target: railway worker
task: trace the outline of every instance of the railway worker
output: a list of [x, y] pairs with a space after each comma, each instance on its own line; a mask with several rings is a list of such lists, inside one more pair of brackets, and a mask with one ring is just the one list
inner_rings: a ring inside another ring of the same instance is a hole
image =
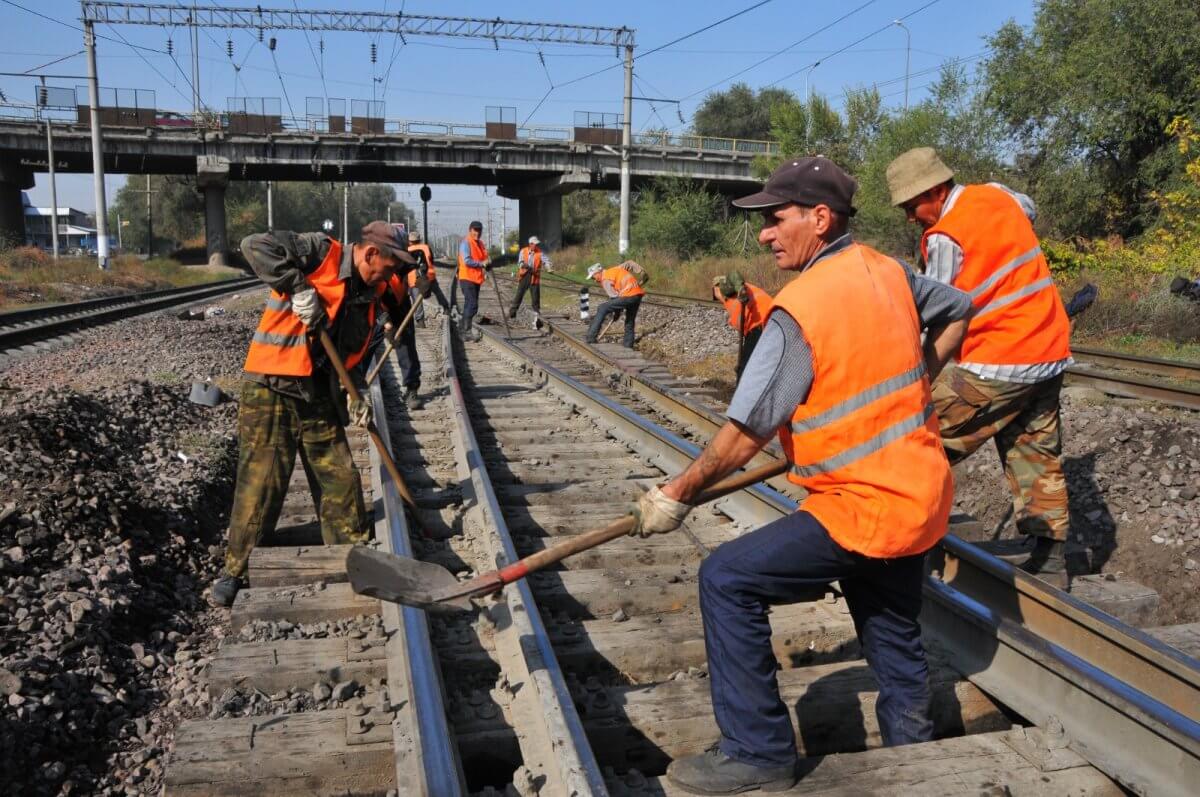
[[[419, 276], [424, 276], [428, 283], [428, 295], [432, 294], [441, 308], [444, 312], [449, 312], [449, 302], [437, 281], [436, 266], [430, 247], [423, 242], [421, 233], [415, 229], [408, 233], [410, 242], [408, 250], [416, 261], [416, 268], [409, 272], [408, 285], [412, 301], [415, 302], [419, 293], [417, 289], [417, 281]], [[425, 310], [423, 302], [415, 314], [413, 319], [424, 329]]]
[[623, 347], [633, 348], [635, 337], [635, 326], [637, 313], [645, 293], [643, 286], [649, 281], [649, 276], [639, 264], [631, 260], [605, 270], [599, 263], [591, 265], [587, 273], [588, 278], [599, 282], [610, 298], [599, 306], [587, 333], [586, 342], [595, 344], [608, 316], [624, 314], [624, 326]]
[[758, 241], [771, 247], [778, 268], [796, 275], [775, 298], [765, 328], [729, 407], [726, 422], [697, 459], [683, 473], [647, 493], [638, 505], [637, 535], [664, 533], [680, 527], [697, 495], [743, 465], [777, 432], [791, 468], [787, 478], [808, 491], [799, 511], [717, 547], [700, 567], [699, 590], [714, 711], [722, 738], [705, 753], [674, 761], [666, 773], [673, 783], [694, 793], [725, 794], [757, 788], [779, 790], [794, 784], [797, 749], [789, 713], [779, 694], [767, 607], [794, 602], [814, 588], [838, 581], [848, 604], [864, 654], [880, 685], [876, 711], [885, 745], [921, 742], [932, 738], [927, 662], [918, 627], [925, 554], [946, 532], [953, 491], [952, 476], [932, 412], [930, 381], [961, 343], [970, 309], [969, 297], [953, 288], [913, 274], [901, 263], [852, 240], [847, 232], [856, 182], [823, 156], [787, 161], [771, 175], [761, 192], [734, 202], [737, 207], [761, 211], [765, 222]]
[[551, 268], [550, 260], [540, 248], [540, 239], [536, 236], [531, 236], [528, 240], [528, 245], [520, 250], [518, 258], [518, 287], [509, 309], [509, 319], [516, 319], [518, 310], [528, 289], [531, 297], [531, 305], [534, 315], [533, 328], [538, 329], [540, 321], [540, 287], [541, 271], [543, 267]]
[[1031, 223], [1037, 215], [1032, 200], [999, 184], [955, 185], [952, 173], [932, 148], [916, 148], [901, 155], [888, 166], [887, 177], [892, 202], [925, 231], [920, 242], [928, 276], [969, 293], [976, 309], [957, 363], [934, 388], [934, 399], [944, 445], [953, 464], [965, 458], [993, 438], [1013, 494], [1017, 530], [1033, 539], [1031, 554], [1022, 568], [1066, 587], [1065, 545], [1069, 529], [1067, 485], [1062, 468], [1059, 397], [1065, 369], [1070, 363], [1070, 322]]
[[737, 269], [728, 274], [715, 277], [713, 281], [713, 299], [723, 304], [728, 316], [728, 322], [732, 329], [739, 334], [739, 349], [735, 375], [739, 381], [741, 374], [759, 339], [773, 300], [768, 292], [750, 283], [745, 282]]
[[[415, 322], [418, 316], [415, 312], [411, 323], [399, 330], [395, 348], [401, 368], [401, 379], [404, 389], [402, 399], [409, 410], [421, 410], [425, 402], [418, 396], [421, 379], [421, 364], [416, 342]], [[413, 287], [407, 288], [399, 275], [393, 274], [389, 277], [388, 284], [390, 292], [395, 301], [395, 314], [400, 324], [409, 313], [419, 296], [423, 293], [428, 296], [430, 285], [427, 279], [414, 268], [408, 272], [408, 282]], [[359, 363], [363, 370], [375, 355], [375, 349], [384, 342], [384, 333], [394, 327], [397, 322], [391, 318], [390, 312], [387, 319], [381, 317], [376, 320], [376, 333], [373, 337], [367, 353]]]
[[[386, 284], [396, 270], [404, 279], [414, 260], [393, 226], [382, 220], [364, 226], [360, 243], [345, 246], [323, 233], [276, 232], [249, 235], [240, 247], [255, 272], [272, 290], [249, 349], [239, 403], [239, 460], [223, 574], [212, 584], [212, 601], [229, 607], [243, 584], [250, 553], [265, 533], [273, 531], [285, 499], [297, 452], [304, 466], [326, 544], [361, 542], [370, 534], [360, 483], [346, 439], [337, 376], [312, 331], [324, 324], [348, 368], [354, 368], [366, 351], [381, 301], [397, 323], [403, 316]], [[367, 403], [358, 401], [347, 413], [352, 422], [365, 425], [370, 415]]]
[[457, 279], [463, 293], [463, 310], [460, 325], [460, 333], [464, 338], [478, 340], [481, 336], [478, 330], [473, 328], [473, 320], [478, 311], [479, 294], [487, 272], [491, 270], [491, 262], [481, 238], [483, 229], [481, 221], [472, 221], [469, 225], [468, 235], [461, 242], [459, 247]]

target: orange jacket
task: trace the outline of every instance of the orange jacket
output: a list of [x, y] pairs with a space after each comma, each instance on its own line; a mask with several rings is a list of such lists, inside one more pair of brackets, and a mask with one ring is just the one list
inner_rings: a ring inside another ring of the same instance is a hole
[[[283, 376], [307, 376], [312, 374], [313, 366], [304, 324], [292, 310], [290, 296], [271, 290], [257, 328], [252, 338], [244, 368], [247, 372]], [[337, 240], [331, 240], [329, 250], [322, 262], [306, 279], [319, 295], [330, 323], [336, 319], [346, 293], [346, 283], [339, 276], [343, 247]], [[343, 352], [346, 368], [351, 368], [361, 360], [367, 349], [369, 341], [368, 335], [359, 351]], [[372, 302], [368, 307], [368, 323], [373, 326], [378, 302]], [[377, 298], [387, 289], [387, 283], [382, 283], [375, 289]]]
[[954, 240], [963, 250], [963, 264], [952, 284], [971, 295], [977, 313], [970, 323], [959, 357], [960, 361], [994, 364], [1033, 364], [1062, 360], [1069, 356], [1070, 323], [1031, 224], [1018, 203], [1003, 189], [989, 185], [966, 185], [952, 207], [922, 238], [922, 252], [927, 256], [927, 237], [940, 233]]
[[812, 350], [813, 382], [807, 401], [794, 410], [790, 426], [780, 428], [781, 444], [792, 467], [787, 478], [809, 492], [801, 507], [816, 517], [840, 546], [873, 558], [890, 558], [920, 553], [930, 548], [945, 534], [953, 495], [953, 479], [942, 445], [923, 359], [919, 319], [905, 272], [898, 262], [860, 244], [853, 244], [842, 251], [821, 260], [795, 278], [776, 296], [771, 312], [786, 312], [796, 320]]
[[618, 298], [624, 298], [644, 295], [645, 291], [638, 282], [636, 277], [626, 269], [621, 266], [615, 266], [604, 270], [597, 275], [598, 281], [602, 284], [606, 281], [613, 282]]
[[540, 275], [542, 264], [542, 251], [538, 248], [533, 248], [528, 246], [521, 249], [519, 255], [519, 260], [522, 264], [518, 271], [518, 278], [522, 280], [532, 267], [533, 276], [531, 280], [531, 284], [540, 284]]
[[[431, 281], [436, 279], [436, 270], [431, 251], [428, 245], [422, 243], [418, 244], [411, 244], [408, 248], [409, 253], [422, 252], [428, 265], [426, 276]], [[418, 268], [413, 268], [409, 273], [407, 279], [409, 287], [415, 287], [418, 273]]]
[[744, 305], [744, 329], [741, 328], [743, 304], [737, 296], [721, 300], [727, 312], [729, 325], [737, 332], [747, 334], [765, 325], [773, 300], [771, 295], [764, 290], [746, 282], [744, 286], [748, 296], [748, 300]]
[[[469, 282], [482, 286], [485, 276], [484, 269], [467, 265], [463, 258], [460, 250], [458, 257], [458, 280]], [[482, 262], [487, 260], [487, 252], [482, 242], [468, 236], [464, 241], [469, 245], [471, 258], [476, 261]]]

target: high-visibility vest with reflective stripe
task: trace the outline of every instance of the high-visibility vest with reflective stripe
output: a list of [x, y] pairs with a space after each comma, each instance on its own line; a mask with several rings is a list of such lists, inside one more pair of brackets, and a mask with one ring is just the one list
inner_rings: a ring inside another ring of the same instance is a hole
[[1015, 198], [999, 187], [988, 185], [965, 185], [949, 211], [923, 234], [921, 251], [927, 256], [927, 239], [934, 234], [945, 234], [962, 248], [964, 261], [952, 285], [970, 294], [977, 313], [970, 323], [959, 357], [962, 362], [1020, 365], [1060, 361], [1069, 356], [1070, 322], [1029, 219]]
[[606, 281], [612, 282], [619, 298], [624, 298], [644, 295], [645, 291], [638, 282], [636, 277], [629, 271], [621, 266], [615, 266], [601, 271], [601, 284]]
[[871, 557], [888, 558], [920, 553], [930, 548], [945, 534], [953, 495], [952, 473], [941, 443], [922, 352], [919, 318], [906, 275], [900, 263], [860, 244], [852, 244], [844, 250], [824, 258], [796, 277], [776, 296], [771, 312], [787, 312], [798, 324], [812, 351], [813, 380], [807, 401], [795, 409], [789, 424], [780, 429], [780, 440], [791, 467], [787, 478], [809, 492], [800, 507], [814, 515], [842, 547]]
[[531, 284], [540, 284], [540, 273], [542, 265], [542, 253], [540, 249], [533, 249], [527, 246], [521, 249], [519, 256], [519, 260], [522, 264], [518, 271], [518, 276], [521, 280], [532, 269], [532, 274]]
[[[422, 252], [428, 265], [426, 275], [429, 280], [436, 280], [436, 271], [431, 251], [428, 245], [422, 243], [420, 244], [410, 244], [407, 250], [411, 253]], [[409, 287], [415, 287], [417, 276], [417, 268], [413, 268], [409, 273], [407, 279]]]
[[[312, 374], [313, 366], [304, 324], [292, 310], [291, 301], [288, 295], [272, 290], [268, 297], [265, 308], [251, 342], [244, 368], [246, 372], [285, 376], [307, 376]], [[346, 284], [339, 276], [343, 248], [339, 242], [331, 239], [329, 251], [318, 268], [306, 276], [306, 280], [318, 293], [330, 323], [336, 319], [345, 297]], [[342, 352], [346, 367], [351, 368], [359, 362], [366, 351], [369, 340], [368, 335], [360, 349], [354, 352]], [[368, 307], [368, 324], [374, 325], [376, 303], [372, 302]], [[386, 283], [382, 283], [375, 289], [378, 296], [386, 289]]]
[[748, 300], [744, 305], [744, 330], [742, 326], [743, 319], [742, 310], [743, 304], [738, 297], [725, 298], [722, 302], [727, 313], [730, 326], [736, 331], [747, 334], [763, 326], [766, 322], [773, 300], [768, 292], [749, 283], [745, 283], [745, 289], [748, 295]]
[[[480, 267], [469, 266], [463, 259], [460, 246], [458, 257], [458, 279], [480, 285], [484, 282], [484, 269]], [[487, 258], [486, 248], [479, 240], [468, 237], [464, 240], [470, 245], [470, 257], [477, 262], [484, 262]]]

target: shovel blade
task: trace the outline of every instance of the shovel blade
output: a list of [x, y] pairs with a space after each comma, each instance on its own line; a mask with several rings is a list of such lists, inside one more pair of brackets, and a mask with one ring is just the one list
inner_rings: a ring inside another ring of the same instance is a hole
[[351, 586], [355, 592], [385, 601], [437, 612], [469, 611], [473, 608], [468, 597], [438, 599], [438, 594], [454, 590], [460, 583], [452, 573], [439, 565], [393, 554], [362, 546], [356, 546], [347, 554], [346, 567]]

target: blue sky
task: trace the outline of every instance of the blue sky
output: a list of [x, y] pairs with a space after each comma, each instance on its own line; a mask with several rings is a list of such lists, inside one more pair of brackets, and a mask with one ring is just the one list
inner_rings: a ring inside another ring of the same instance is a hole
[[[775, 83], [803, 96], [806, 74], [811, 89], [838, 101], [847, 87], [879, 85], [887, 105], [904, 104], [905, 33], [890, 21], [903, 17], [912, 37], [910, 102], [923, 97], [940, 64], [952, 59], [977, 57], [965, 64], [972, 69], [984, 51], [984, 38], [1009, 18], [1029, 25], [1034, 11], [1034, 0], [933, 0], [888, 0], [854, 0], [822, 4], [775, 0], [705, 32], [654, 53], [648, 51], [754, 4], [756, 0], [672, 2], [616, 0], [588, 3], [401, 0], [358, 2], [295, 1], [302, 10], [334, 8], [494, 18], [630, 27], [636, 29], [637, 53], [635, 95], [684, 100], [680, 108], [686, 122], [709, 88], [727, 88], [726, 78], [795, 43], [794, 47], [735, 78], [756, 87]], [[566, 82], [619, 62], [611, 48], [543, 46], [544, 68], [535, 44], [486, 42], [409, 37], [407, 44], [365, 34], [335, 33], [305, 37], [301, 32], [275, 32], [278, 65], [291, 105], [301, 117], [306, 96], [384, 100], [387, 118], [481, 122], [487, 105], [515, 106], [518, 121], [570, 127], [575, 110], [621, 112], [622, 70], [618, 67], [565, 86]], [[191, 105], [189, 37], [185, 29], [101, 26], [98, 58], [102, 86], [155, 90], [159, 108], [189, 110]], [[223, 109], [229, 96], [280, 97], [284, 94], [268, 50], [252, 32], [213, 30], [200, 33], [201, 94], [206, 105]], [[8, 32], [0, 46], [0, 71], [25, 71], [67, 55], [44, 72], [85, 75], [81, 33], [0, 1], [0, 28]], [[435, 188], [435, 199], [464, 203], [445, 207], [446, 217], [480, 215], [500, 200], [476, 187]], [[634, 107], [633, 128], [681, 126], [674, 104], [637, 102]], [[64, 175], [59, 180], [60, 204], [92, 210], [90, 176]], [[80, 5], [72, 0], [13, 0], [24, 7], [77, 26]], [[11, 101], [32, 101], [34, 80], [0, 76], [0, 88]], [[119, 39], [165, 52], [170, 36], [179, 70], [166, 53], [136, 52]], [[30, 194], [38, 204], [50, 204], [44, 174]], [[415, 186], [397, 186], [401, 199], [418, 205]], [[108, 180], [110, 195], [125, 179], [118, 175]], [[288, 7], [292, 0], [268, 0], [263, 6]], [[224, 51], [230, 38], [239, 72]], [[370, 62], [370, 43], [377, 44], [377, 64]], [[51, 84], [70, 86], [84, 81], [50, 80]], [[223, 0], [222, 5], [249, 6], [253, 3]], [[320, 37], [324, 39], [323, 64], [318, 53]], [[515, 219], [515, 203], [509, 203], [509, 219]]]

